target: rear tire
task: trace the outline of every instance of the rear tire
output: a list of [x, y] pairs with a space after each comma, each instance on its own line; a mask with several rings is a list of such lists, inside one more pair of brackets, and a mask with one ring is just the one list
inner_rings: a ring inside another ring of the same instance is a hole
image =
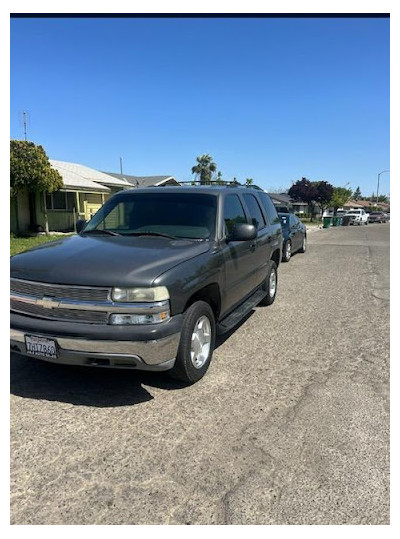
[[302, 246], [299, 250], [300, 253], [304, 253], [306, 252], [307, 244], [307, 238], [308, 237], [304, 236]]
[[277, 289], [278, 279], [277, 271], [277, 267], [276, 263], [272, 260], [270, 260], [269, 265], [267, 276], [265, 280], [262, 288], [268, 293], [259, 304], [261, 306], [269, 306], [275, 301]]
[[214, 314], [209, 304], [203, 301], [197, 301], [190, 306], [184, 314], [184, 319], [182, 327], [179, 347], [174, 367], [169, 371], [169, 375], [174, 378], [184, 382], [189, 385], [195, 383], [203, 377], [209, 367], [215, 345], [215, 336], [216, 332]]
[[289, 240], [287, 240], [284, 245], [283, 249], [283, 253], [282, 260], [284, 262], [289, 262], [292, 252], [291, 246], [292, 248], [291, 241]]

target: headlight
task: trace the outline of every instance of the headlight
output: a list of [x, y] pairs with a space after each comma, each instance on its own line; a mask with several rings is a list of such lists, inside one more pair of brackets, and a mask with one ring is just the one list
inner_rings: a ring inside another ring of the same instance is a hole
[[162, 301], [167, 300], [170, 298], [167, 287], [161, 286], [160, 287], [144, 288], [113, 288], [112, 295], [112, 300], [118, 302], [147, 302]]
[[157, 313], [145, 314], [111, 314], [110, 316], [109, 323], [113, 325], [134, 325], [153, 324], [160, 323], [170, 318], [170, 312], [168, 307], [162, 311]]

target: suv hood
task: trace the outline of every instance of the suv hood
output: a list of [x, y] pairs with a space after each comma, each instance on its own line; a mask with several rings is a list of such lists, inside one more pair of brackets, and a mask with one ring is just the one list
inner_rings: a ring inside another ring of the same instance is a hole
[[159, 275], [179, 264], [210, 250], [210, 241], [185, 240], [171, 240], [166, 238], [147, 236], [140, 237], [118, 236], [81, 236], [77, 235], [48, 243], [29, 251], [11, 257], [11, 277], [34, 281], [61, 284], [100, 286], [150, 286]]

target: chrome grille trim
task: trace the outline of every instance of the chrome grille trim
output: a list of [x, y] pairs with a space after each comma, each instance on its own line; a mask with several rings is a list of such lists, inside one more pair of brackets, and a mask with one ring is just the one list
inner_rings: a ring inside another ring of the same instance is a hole
[[[146, 303], [142, 302], [133, 303], [115, 302], [110, 301], [106, 302], [88, 302], [72, 300], [58, 300], [58, 298], [45, 297], [40, 298], [12, 293], [10, 295], [10, 301], [17, 301], [28, 304], [44, 306], [48, 309], [55, 309], [64, 308], [75, 312], [79, 310], [82, 311], [99, 311], [113, 313], [129, 313], [134, 311], [140, 314], [151, 314], [158, 313], [169, 307], [169, 300], [165, 300], [157, 302], [150, 302]], [[48, 300], [49, 306], [43, 305], [44, 300]]]
[[30, 316], [53, 320], [66, 321], [78, 321], [84, 323], [88, 323], [107, 324], [108, 320], [108, 313], [104, 311], [73, 310], [71, 309], [59, 308], [51, 309], [23, 301], [19, 301], [15, 299], [11, 299], [10, 305], [11, 311]]
[[41, 298], [44, 296], [50, 297], [54, 297], [58, 299], [67, 299], [78, 301], [106, 301], [111, 299], [111, 288], [101, 287], [97, 287], [62, 285], [11, 278], [10, 281], [10, 287], [11, 293], [26, 295]]

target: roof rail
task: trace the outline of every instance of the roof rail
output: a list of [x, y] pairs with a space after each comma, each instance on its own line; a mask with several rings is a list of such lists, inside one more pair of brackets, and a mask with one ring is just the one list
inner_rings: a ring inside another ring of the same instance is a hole
[[180, 181], [179, 184], [186, 184], [195, 186], [195, 185], [214, 186], [219, 187], [223, 186], [230, 187], [237, 187], [252, 188], [258, 190], [264, 190], [258, 186], [254, 184], [246, 185], [248, 184], [242, 184], [236, 181], [218, 180], [211, 180], [207, 183], [202, 183], [201, 180], [189, 180], [187, 181]]

